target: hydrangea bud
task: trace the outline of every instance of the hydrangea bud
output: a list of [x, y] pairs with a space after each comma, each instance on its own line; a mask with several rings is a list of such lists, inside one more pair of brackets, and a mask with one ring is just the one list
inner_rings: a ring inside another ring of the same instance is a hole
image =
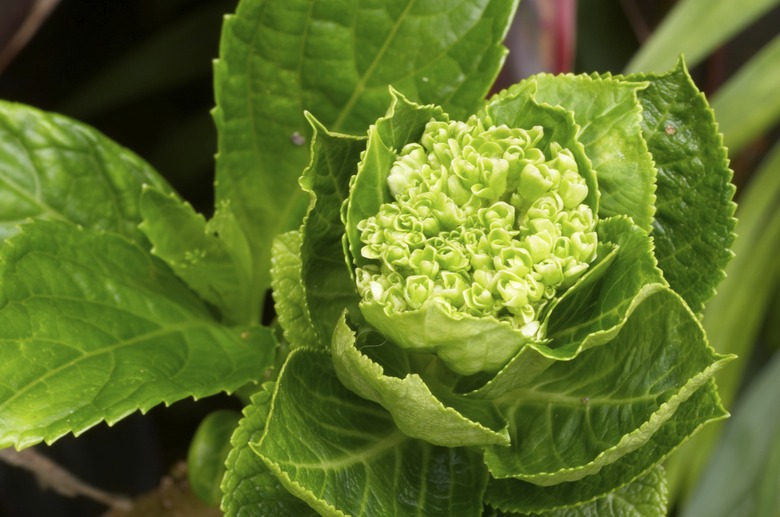
[[[356, 270], [356, 282], [370, 320], [436, 311], [436, 318], [450, 318], [454, 321], [471, 318], [499, 323], [527, 340], [540, 339], [542, 311], [561, 290], [572, 285], [586, 270], [597, 252], [596, 219], [587, 203], [588, 187], [571, 152], [552, 141], [543, 150], [538, 145], [545, 135], [542, 127], [526, 129], [494, 126], [473, 116], [466, 122], [430, 121], [418, 142], [401, 148], [386, 177], [392, 199], [381, 206], [377, 214], [358, 222], [362, 255], [369, 262]], [[439, 354], [454, 371], [465, 374], [498, 369], [509, 357], [492, 358], [480, 365], [459, 364], [458, 354]], [[416, 338], [393, 333], [394, 338], [414, 344]]]

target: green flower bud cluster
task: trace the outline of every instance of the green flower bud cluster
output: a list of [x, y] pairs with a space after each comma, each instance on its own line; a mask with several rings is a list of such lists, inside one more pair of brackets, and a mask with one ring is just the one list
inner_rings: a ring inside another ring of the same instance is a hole
[[548, 145], [548, 156], [537, 145], [544, 136], [542, 128], [520, 129], [503, 125], [486, 127], [486, 123], [474, 116], [466, 122], [429, 121], [419, 142], [404, 146], [389, 172], [387, 182], [393, 201], [383, 204], [376, 215], [357, 223], [363, 245], [360, 252], [369, 263], [356, 270], [358, 288], [365, 301], [382, 303], [387, 314], [421, 309], [428, 303], [440, 303], [450, 314], [465, 313], [478, 317], [490, 316], [508, 321], [531, 338], [539, 328], [539, 313], [561, 288], [569, 287], [586, 269], [596, 254], [595, 218], [590, 207], [583, 203], [589, 190], [570, 151], [554, 142]]

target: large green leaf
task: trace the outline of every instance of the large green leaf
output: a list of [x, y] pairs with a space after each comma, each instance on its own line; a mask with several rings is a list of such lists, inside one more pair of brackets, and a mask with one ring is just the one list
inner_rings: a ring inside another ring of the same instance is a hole
[[645, 44], [640, 49], [626, 68], [631, 72], [650, 71], [660, 72], [673, 66], [677, 56], [684, 54], [689, 63], [696, 64], [703, 58], [738, 32], [748, 27], [754, 20], [773, 7], [778, 4], [778, 0], [742, 0], [738, 2], [725, 0], [685, 0], [678, 2]]
[[41, 441], [51, 442], [70, 431], [76, 435], [103, 420], [111, 424], [131, 413], [192, 396], [196, 398], [234, 389], [259, 379], [272, 360], [273, 343], [268, 328], [233, 329], [217, 324], [203, 303], [160, 261], [149, 254], [143, 247], [120, 235], [79, 228], [66, 223], [38, 221], [24, 226], [22, 232], [7, 242], [0, 256], [0, 446], [25, 447]]
[[[745, 65], [718, 90], [711, 102], [721, 129], [724, 135], [724, 142], [733, 155], [777, 124], [780, 114], [780, 98], [777, 94], [777, 89], [780, 82], [780, 36], [776, 36], [773, 40]], [[751, 99], [746, 104], [745, 99]]]
[[660, 75], [631, 75], [629, 79], [650, 81], [650, 87], [638, 92], [643, 111], [643, 131], [657, 168], [656, 210], [653, 233], [658, 261], [666, 279], [674, 290], [679, 293], [696, 313], [700, 313], [704, 305], [714, 294], [715, 287], [724, 276], [723, 270], [732, 256], [730, 247], [734, 239], [734, 189], [725, 149], [711, 109], [689, 76], [681, 60], [675, 69]]
[[220, 507], [227, 517], [261, 515], [265, 517], [312, 517], [319, 515], [301, 500], [296, 498], [281, 485], [255, 452], [251, 449], [250, 444], [258, 441], [263, 433], [268, 415], [273, 388], [273, 383], [268, 383], [252, 396], [251, 402], [243, 411], [244, 416], [231, 438], [232, 449], [226, 461], [227, 468], [222, 483], [223, 498]]
[[30, 217], [73, 222], [86, 227], [112, 231], [140, 242], [146, 239], [136, 227], [141, 220], [138, 203], [143, 183], [153, 185], [165, 192], [171, 192], [166, 183], [147, 163], [90, 127], [60, 115], [40, 111], [23, 105], [0, 102], [0, 239], [4, 239], [18, 232], [18, 225]]
[[362, 2], [355, 0], [245, 0], [240, 3], [236, 14], [227, 18], [223, 28], [219, 60], [215, 63], [215, 88], [217, 107], [213, 113], [219, 134], [216, 194], [217, 201], [227, 199], [249, 239], [254, 257], [252, 290], [261, 301], [269, 284], [270, 243], [274, 236], [297, 226], [305, 210], [306, 198], [295, 183], [310, 157], [306, 143], [312, 133], [303, 116], [306, 109], [334, 131], [364, 132], [385, 110], [390, 98], [387, 87], [391, 84], [419, 101], [441, 104], [454, 115], [463, 116], [474, 111], [493, 81], [506, 53], [501, 44], [518, 0], [459, 0], [444, 7], [438, 0], [402, 0]]
[[626, 485], [656, 465], [678, 448], [680, 444], [707, 424], [725, 418], [727, 414], [720, 404], [714, 381], [710, 380], [707, 384], [682, 403], [671, 419], [666, 422], [653, 434], [645, 445], [628, 454], [616, 462], [606, 466], [597, 473], [577, 481], [548, 486], [542, 486], [512, 478], [490, 480], [485, 500], [491, 505], [507, 511], [535, 514], [574, 506], [606, 496]]
[[[741, 194], [737, 215], [739, 220], [737, 227], [738, 236], [733, 247], [735, 257], [726, 269], [727, 276], [718, 288], [718, 293], [706, 307], [703, 323], [714, 348], [720, 353], [731, 354], [747, 359], [757, 340], [763, 321], [774, 321], [768, 313], [772, 298], [777, 296], [777, 287], [780, 280], [780, 263], [777, 259], [777, 252], [780, 247], [780, 165], [780, 143], [776, 145], [753, 175], [747, 187]], [[717, 437], [723, 428], [719, 424], [706, 429], [672, 458], [667, 467], [673, 500], [690, 492], [709, 458]], [[717, 374], [719, 387], [725, 406], [731, 407], [750, 361], [740, 360]]]
[[380, 516], [429, 515], [461, 517], [482, 515], [482, 495], [488, 479], [478, 451], [473, 449], [438, 447], [407, 437], [396, 428], [390, 415], [378, 405], [357, 396], [342, 385], [332, 367], [327, 353], [299, 348], [291, 353], [280, 375], [263, 437], [253, 447], [285, 487], [324, 515]]
[[607, 343], [584, 351], [573, 361], [559, 361], [552, 365], [527, 386], [504, 395], [497, 403], [509, 420], [512, 445], [507, 449], [493, 446], [486, 448], [486, 462], [494, 478], [513, 477], [542, 485], [578, 480], [596, 472], [645, 444], [653, 433], [672, 417], [679, 406], [701, 387], [724, 363], [708, 345], [701, 326], [678, 296], [670, 290], [663, 289], [647, 297], [627, 317]]

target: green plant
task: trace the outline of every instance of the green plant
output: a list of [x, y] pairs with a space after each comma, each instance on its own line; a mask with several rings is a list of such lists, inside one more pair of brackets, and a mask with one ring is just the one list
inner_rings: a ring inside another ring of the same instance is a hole
[[[665, 481], [658, 464], [703, 424], [724, 417], [711, 376], [726, 360], [711, 349], [697, 318], [728, 262], [733, 228], [730, 175], [711, 111], [681, 63], [668, 73], [619, 76], [534, 76], [483, 102], [505, 54], [500, 42], [516, 6], [506, 2], [463, 2], [443, 14], [436, 6], [403, 1], [359, 8], [351, 2], [271, 2], [245, 0], [226, 22], [215, 77], [219, 141], [215, 212], [207, 222], [140, 159], [77, 122], [22, 106], [2, 104], [0, 166], [5, 193], [2, 259], [0, 443], [20, 447], [53, 440], [161, 403], [240, 389], [248, 404], [228, 446], [236, 415], [218, 414], [205, 422], [190, 453], [192, 485], [204, 499], [221, 505], [228, 514], [387, 514], [480, 515], [484, 512], [525, 513], [579, 511], [602, 515], [624, 511], [610, 504], [616, 494], [648, 516], [665, 513]], [[272, 288], [277, 318], [272, 327], [259, 324], [268, 289]], [[226, 474], [218, 465], [229, 448]]]

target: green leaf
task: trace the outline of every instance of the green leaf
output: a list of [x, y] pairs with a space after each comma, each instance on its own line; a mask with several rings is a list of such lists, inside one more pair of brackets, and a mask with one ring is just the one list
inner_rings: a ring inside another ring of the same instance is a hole
[[640, 123], [642, 119], [637, 92], [646, 87], [646, 83], [625, 81], [612, 78], [564, 75], [556, 76], [541, 74], [530, 79], [539, 85], [534, 97], [537, 101], [555, 106], [561, 106], [573, 113], [574, 119], [579, 126], [578, 140], [582, 143], [597, 175], [600, 195], [599, 216], [606, 217], [617, 215], [628, 215], [643, 229], [650, 231], [654, 211], [655, 169], [642, 134]]
[[[777, 123], [780, 116], [780, 99], [776, 92], [780, 82], [780, 36], [777, 36], [721, 87], [712, 99], [712, 105], [717, 117], [720, 129], [724, 136], [724, 142], [733, 156], [758, 137], [770, 130]], [[746, 104], [745, 99], [751, 99]]]
[[152, 253], [166, 262], [181, 279], [204, 299], [218, 308], [227, 322], [233, 324], [246, 324], [256, 320], [259, 315], [250, 313], [251, 307], [247, 302], [250, 298], [251, 257], [247, 241], [227, 205], [221, 206], [212, 220], [207, 223], [202, 215], [196, 213], [189, 203], [184, 202], [174, 195], [167, 195], [153, 188], [144, 188], [141, 198], [141, 210], [144, 220], [140, 227], [152, 244]]
[[18, 225], [31, 218], [67, 221], [87, 227], [119, 233], [135, 241], [145, 242], [145, 237], [137, 228], [141, 218], [138, 202], [143, 184], [150, 184], [167, 193], [171, 191], [169, 186], [149, 165], [132, 153], [113, 142], [92, 128], [60, 115], [44, 112], [22, 105], [0, 101], [0, 225], [0, 239], [6, 239], [19, 231]]
[[230, 439], [232, 448], [226, 461], [227, 468], [222, 483], [223, 498], [220, 507], [227, 517], [254, 515], [260, 515], [268, 517], [313, 517], [319, 514], [302, 501], [283, 488], [257, 454], [251, 449], [250, 444], [259, 440], [263, 433], [268, 415], [273, 388], [273, 383], [265, 383], [261, 390], [255, 393], [250, 404], [243, 409], [244, 416]]
[[117, 234], [81, 229], [65, 223], [40, 221], [23, 226], [23, 231], [4, 245], [0, 257], [0, 446], [25, 447], [41, 441], [50, 443], [68, 432], [79, 434], [102, 420], [112, 424], [138, 409], [144, 412], [158, 404], [172, 402], [190, 396], [197, 398], [223, 391], [232, 391], [249, 382], [257, 381], [272, 361], [273, 341], [268, 328], [233, 329], [217, 324], [201, 301], [178, 280], [168, 268], [139, 245]]
[[407, 437], [396, 428], [389, 414], [378, 405], [357, 396], [340, 383], [326, 353], [299, 348], [292, 352], [281, 372], [272, 403], [264, 435], [253, 447], [285, 487], [324, 515], [400, 516], [405, 515], [478, 516], [482, 515], [482, 497], [488, 477], [478, 451], [468, 448], [438, 447]]
[[215, 65], [215, 90], [217, 106], [213, 113], [219, 134], [216, 194], [217, 201], [228, 200], [250, 242], [254, 260], [252, 289], [260, 303], [269, 284], [270, 245], [274, 235], [296, 228], [306, 208], [306, 199], [295, 182], [310, 158], [304, 143], [312, 136], [303, 112], [309, 110], [324, 124], [335, 131], [362, 132], [384, 113], [390, 98], [387, 87], [391, 84], [422, 102], [437, 102], [458, 117], [473, 112], [494, 80], [506, 53], [501, 45], [518, 0], [463, 0], [444, 9], [438, 1], [395, 0], [367, 5], [356, 0], [292, 0], [285, 2], [247, 0], [240, 2], [236, 14], [225, 19], [219, 57]]
[[723, 365], [723, 358], [716, 355], [709, 346], [699, 323], [676, 294], [666, 288], [650, 295], [629, 312], [624, 323], [606, 333], [611, 339], [601, 346], [584, 350], [574, 361], [559, 361], [548, 368], [529, 385], [506, 394], [496, 403], [509, 420], [512, 446], [506, 449], [493, 446], [486, 448], [485, 460], [494, 478], [513, 477], [541, 485], [549, 485], [581, 479], [596, 472], [645, 444], [653, 433], [672, 417], [679, 406], [701, 387]]
[[777, 395], [780, 390], [780, 354], [776, 353], [769, 364], [755, 377], [736, 407], [734, 413], [712, 454], [699, 484], [684, 509], [683, 516], [690, 517], [702, 515], [732, 517], [769, 517], [780, 513], [780, 501], [777, 497], [777, 484], [780, 479], [780, 449], [777, 438], [780, 428], [780, 407], [777, 403]]
[[344, 244], [345, 227], [341, 217], [341, 210], [349, 192], [349, 184], [356, 171], [356, 166], [365, 147], [365, 139], [330, 133], [314, 119], [309, 119], [315, 131], [312, 147], [312, 162], [301, 178], [301, 187], [310, 194], [311, 206], [302, 226], [301, 263], [301, 275], [308, 309], [321, 343], [328, 346], [336, 323], [345, 307], [356, 306], [359, 297], [344, 255]]
[[485, 500], [491, 505], [507, 511], [535, 514], [578, 505], [603, 497], [631, 482], [665, 459], [687, 439], [709, 423], [729, 416], [720, 404], [714, 381], [710, 380], [705, 386], [698, 390], [687, 400], [682, 402], [672, 418], [663, 424], [650, 438], [646, 444], [615, 462], [604, 467], [597, 473], [577, 481], [548, 486], [542, 486], [511, 478], [490, 480]]
[[[336, 327], [333, 338], [332, 353], [336, 373], [343, 384], [358, 395], [381, 405], [390, 412], [396, 425], [407, 436], [424, 440], [433, 444], [449, 447], [491, 445], [509, 446], [509, 440], [505, 423], [490, 402], [469, 400], [450, 393], [446, 406], [431, 390], [431, 378], [423, 379], [419, 374], [407, 373], [402, 378], [386, 375], [381, 365], [361, 353], [354, 333], [342, 318]], [[392, 346], [383, 338], [379, 344], [365, 343], [364, 347], [381, 346]]]
[[682, 60], [675, 69], [660, 75], [642, 75], [628, 76], [633, 80], [648, 80], [651, 86], [638, 92], [643, 109], [643, 131], [658, 170], [656, 197], [657, 210], [653, 227], [653, 233], [659, 265], [672, 288], [682, 296], [695, 313], [700, 313], [704, 305], [714, 294], [716, 285], [724, 276], [723, 270], [732, 256], [730, 247], [734, 239], [734, 188], [731, 182], [732, 175], [713, 114], [704, 97], [693, 83]]
[[272, 248], [271, 284], [274, 303], [274, 308], [285, 339], [292, 347], [303, 346], [317, 346], [319, 342], [305, 300], [305, 296], [301, 276], [301, 237], [299, 231], [290, 231], [275, 237]]
[[220, 484], [225, 472], [224, 464], [230, 450], [230, 439], [240, 419], [240, 414], [232, 410], [219, 410], [211, 413], [200, 423], [191, 443], [187, 456], [187, 465], [188, 479], [191, 489], [198, 497], [209, 505], [216, 506], [220, 503], [222, 493], [220, 489]]
[[684, 54], [687, 60], [692, 66], [698, 63], [712, 51], [724, 43], [738, 32], [746, 28], [756, 19], [779, 3], [778, 0], [743, 0], [738, 2], [703, 0], [685, 0], [677, 3], [673, 9], [643, 45], [627, 66], [627, 71], [638, 72], [660, 72], [673, 66], [677, 56]]

